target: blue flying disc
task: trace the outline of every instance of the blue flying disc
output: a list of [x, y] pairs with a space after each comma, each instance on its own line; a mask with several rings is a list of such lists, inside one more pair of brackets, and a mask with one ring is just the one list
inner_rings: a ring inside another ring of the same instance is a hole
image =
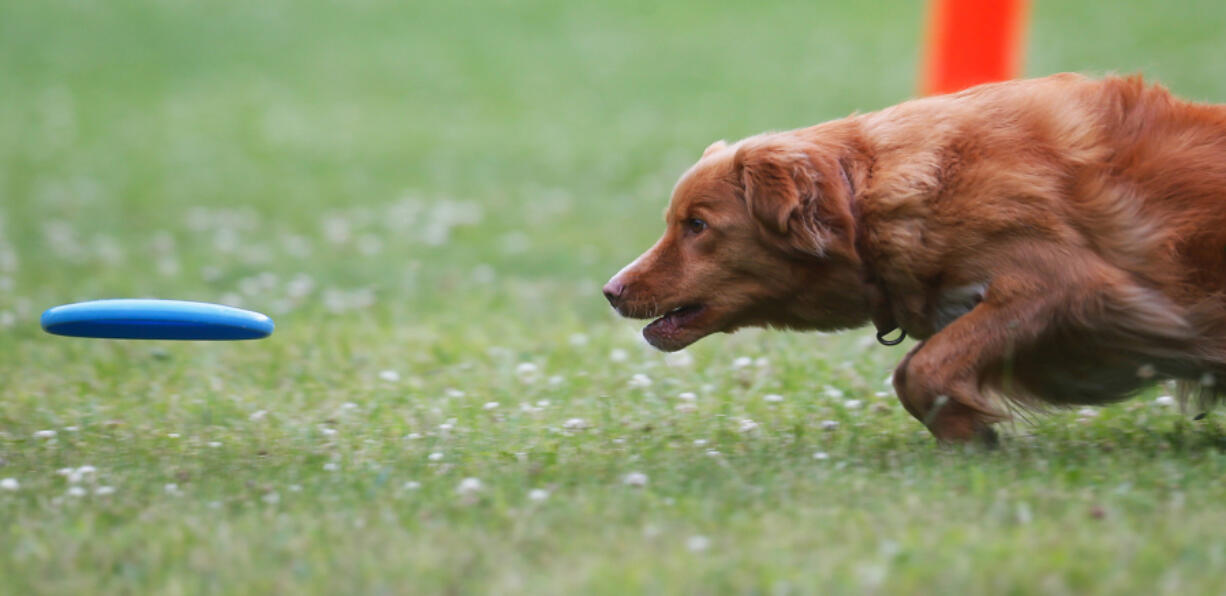
[[54, 307], [44, 312], [41, 318], [42, 328], [49, 333], [66, 336], [117, 339], [172, 340], [244, 340], [265, 338], [273, 332], [275, 324], [268, 316], [259, 313], [221, 305], [197, 302], [149, 299], [112, 299], [77, 303]]

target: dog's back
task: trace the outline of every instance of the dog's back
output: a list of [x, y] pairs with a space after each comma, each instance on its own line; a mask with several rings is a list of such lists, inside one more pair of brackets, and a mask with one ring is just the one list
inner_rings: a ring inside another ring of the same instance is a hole
[[[1085, 266], [1099, 270], [1099, 297], [1061, 311], [1070, 326], [1066, 335], [1059, 324], [1046, 331], [1060, 336], [1015, 362], [1015, 373], [1049, 402], [1092, 403], [1123, 398], [1143, 380], [1119, 372], [1146, 368], [1153, 362], [1164, 373], [1187, 379], [1207, 370], [1226, 375], [1226, 108], [1182, 101], [1159, 86], [1146, 86], [1139, 77], [1096, 80], [1066, 73], [1040, 79], [981, 86], [959, 94], [918, 100], [857, 118], [874, 163], [874, 175], [860, 206], [873, 238], [868, 241], [896, 297], [898, 323], [923, 339], [941, 329], [931, 324], [931, 300], [952, 270], [980, 261], [1076, 254]], [[1057, 266], [1049, 274], [1069, 281], [1055, 286], [1085, 284]], [[1077, 367], [1061, 373], [1070, 364], [1114, 359], [1116, 366]]]
[[1164, 88], [1144, 85], [1139, 78], [1102, 80], [1100, 101], [1104, 108], [1105, 127], [1114, 151], [1108, 161], [1109, 175], [1125, 184], [1133, 185], [1143, 204], [1141, 216], [1151, 224], [1160, 223], [1164, 247], [1181, 266], [1181, 288], [1185, 299], [1199, 299], [1226, 292], [1226, 108], [1215, 105], [1189, 103], [1173, 97]]
[[[1181, 304], [1193, 304], [1226, 292], [1226, 107], [1182, 101], [1160, 86], [1146, 86], [1139, 77], [1092, 79], [1071, 73], [982, 86], [958, 94], [918, 100], [859, 117], [867, 144], [875, 148], [876, 173], [868, 199], [881, 212], [900, 212], [922, 206], [957, 230], [957, 221], [975, 221], [975, 229], [966, 231], [999, 241], [1011, 235], [1055, 235], [1068, 242], [1087, 243], [1108, 261], [1156, 285]], [[962, 236], [958, 242], [975, 251], [975, 243]]]

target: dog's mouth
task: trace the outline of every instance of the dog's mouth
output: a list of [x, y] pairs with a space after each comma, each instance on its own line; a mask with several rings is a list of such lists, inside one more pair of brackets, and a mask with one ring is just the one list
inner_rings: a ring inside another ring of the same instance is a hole
[[665, 351], [675, 351], [683, 348], [707, 334], [693, 325], [708, 312], [707, 306], [700, 304], [693, 304], [680, 306], [669, 311], [644, 327], [643, 336], [652, 346]]

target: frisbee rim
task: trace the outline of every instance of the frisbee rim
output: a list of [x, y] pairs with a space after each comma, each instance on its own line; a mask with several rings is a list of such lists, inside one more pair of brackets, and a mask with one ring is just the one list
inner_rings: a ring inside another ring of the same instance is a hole
[[262, 313], [213, 303], [162, 299], [135, 299], [121, 298], [84, 301], [57, 306], [46, 310], [40, 318], [41, 327], [48, 333], [64, 336], [104, 339], [139, 339], [195, 341], [220, 341], [260, 339], [269, 336], [276, 329], [273, 320]]

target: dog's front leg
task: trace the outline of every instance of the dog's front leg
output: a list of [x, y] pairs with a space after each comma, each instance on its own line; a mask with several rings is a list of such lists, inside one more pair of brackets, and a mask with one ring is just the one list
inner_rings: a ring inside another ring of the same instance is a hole
[[983, 399], [970, 374], [944, 374], [937, 369], [941, 366], [958, 366], [956, 354], [941, 353], [939, 335], [932, 339], [920, 343], [911, 350], [895, 370], [893, 383], [900, 401], [906, 410], [925, 425], [936, 438], [944, 442], [966, 442], [977, 441], [989, 446], [996, 444], [996, 433], [989, 425], [1005, 417]]
[[996, 436], [990, 425], [1007, 417], [981, 391], [984, 377], [992, 368], [1001, 366], [1020, 345], [1026, 345], [1041, 334], [1051, 319], [1051, 313], [1064, 299], [1056, 292], [1048, 290], [1033, 276], [1015, 277], [1001, 276], [995, 281], [982, 302], [912, 349], [896, 369], [893, 382], [900, 400], [908, 412], [925, 424], [936, 438], [945, 442], [965, 442], [977, 440], [993, 445]]

